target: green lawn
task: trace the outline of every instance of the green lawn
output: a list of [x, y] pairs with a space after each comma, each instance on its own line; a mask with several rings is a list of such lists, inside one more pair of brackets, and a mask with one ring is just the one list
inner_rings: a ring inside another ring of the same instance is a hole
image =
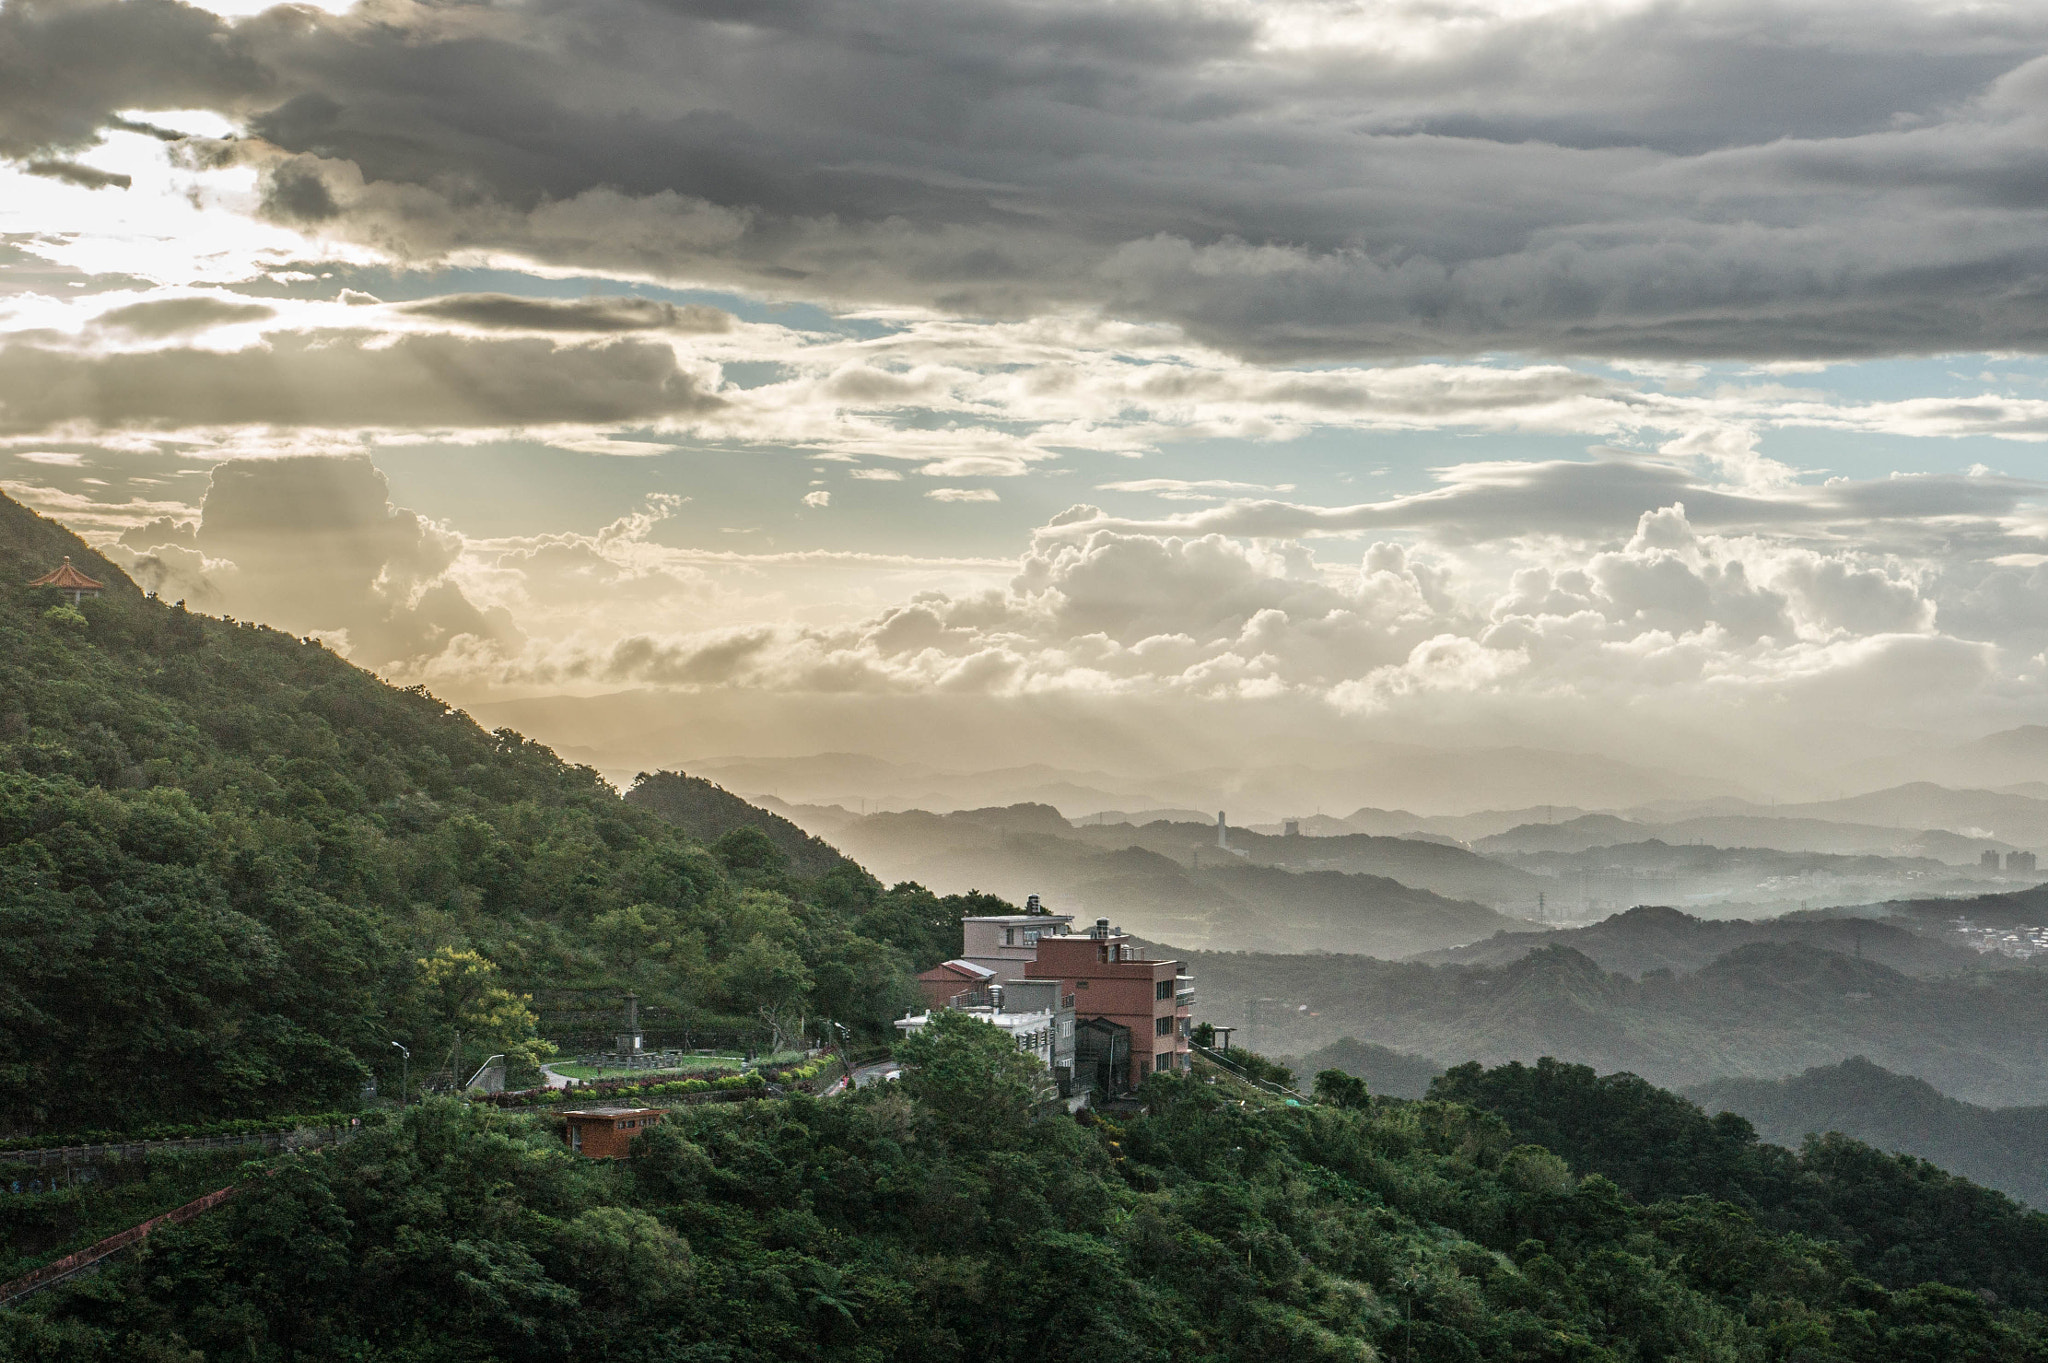
[[[724, 1070], [738, 1068], [745, 1057], [737, 1052], [723, 1055], [686, 1057], [679, 1065], [657, 1069], [632, 1069], [615, 1066], [590, 1066], [579, 1064], [556, 1064], [551, 1067], [555, 1073], [579, 1080], [605, 1079], [687, 1074], [709, 1070]], [[759, 1063], [770, 1065], [792, 1064], [805, 1059], [803, 1051], [785, 1051], [762, 1057]]]

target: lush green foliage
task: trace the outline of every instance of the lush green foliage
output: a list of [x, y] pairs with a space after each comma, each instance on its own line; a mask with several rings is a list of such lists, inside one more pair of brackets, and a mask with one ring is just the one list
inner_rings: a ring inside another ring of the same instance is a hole
[[1547, 945], [1498, 966], [1437, 965], [1354, 956], [1175, 951], [1199, 982], [1204, 1011], [1216, 1018], [1245, 1018], [1248, 1003], [1257, 1010], [1236, 1040], [1270, 1054], [1305, 1055], [1346, 1036], [1447, 1064], [1567, 1057], [1605, 1071], [1629, 1069], [1664, 1087], [1681, 1088], [1730, 1073], [1777, 1074], [1858, 1054], [1968, 1101], [2003, 1106], [2048, 1103], [2048, 1072], [2040, 1065], [2039, 1038], [2048, 1032], [2048, 970], [2010, 969], [1914, 978], [1877, 962], [1798, 941], [1759, 941], [1736, 947], [1691, 974], [1652, 971], [1639, 980], [1608, 971], [1570, 945]]
[[936, 1132], [952, 1146], [973, 1150], [994, 1149], [1025, 1128], [1032, 1113], [1053, 1094], [1047, 1071], [1037, 1058], [1020, 1051], [1011, 1037], [990, 1023], [959, 1011], [934, 1012], [927, 1024], [898, 1043], [894, 1054], [905, 1065], [904, 1089], [928, 1114]]
[[141, 1157], [76, 1169], [0, 1165], [0, 1281], [6, 1281], [236, 1181], [252, 1156], [249, 1148], [157, 1150]]
[[1729, 1111], [1709, 1118], [1697, 1105], [1628, 1074], [1598, 1076], [1589, 1068], [1546, 1059], [1533, 1066], [1457, 1066], [1436, 1082], [1431, 1095], [1479, 1107], [1504, 1119], [1518, 1138], [1550, 1148], [1578, 1170], [1602, 1174], [1644, 1203], [1703, 1197], [1738, 1206], [1761, 1227], [1833, 1241], [1846, 1251], [1857, 1271], [1891, 1287], [1933, 1282], [1991, 1292], [2001, 1301], [2048, 1309], [2048, 1216], [2026, 1211], [2005, 1197], [1908, 1156], [1889, 1155], [1837, 1134], [1808, 1140], [1798, 1152], [1760, 1142], [1748, 1121]]
[[1806, 1238], [1773, 1234], [1740, 1209], [1699, 1198], [1640, 1207], [1604, 1176], [1578, 1177], [1556, 1155], [1518, 1142], [1500, 1119], [1439, 1101], [1345, 1109], [1271, 1105], [1232, 1085], [1160, 1076], [1146, 1090], [1153, 1114], [1121, 1124], [1011, 1119], [971, 1132], [889, 1084], [849, 1097], [678, 1111], [618, 1164], [572, 1158], [543, 1120], [443, 1102], [333, 1152], [280, 1159], [223, 1210], [158, 1236], [132, 1265], [42, 1299], [34, 1314], [0, 1313], [0, 1353], [37, 1363], [140, 1359], [627, 1360], [1090, 1360], [1471, 1360], [2022, 1360], [2048, 1359], [2042, 1317], [1998, 1309], [1974, 1291], [1938, 1286], [1892, 1291], [1855, 1274], [1841, 1252]]
[[[0, 498], [0, 560], [22, 572], [62, 551], [115, 586], [106, 597], [52, 615], [47, 592], [0, 586], [0, 1136], [344, 1106], [374, 1071], [387, 1095], [399, 1086], [398, 1042], [412, 1049], [412, 1080], [464, 1070], [495, 1050], [531, 1063], [549, 1039], [587, 1045], [609, 1030], [619, 994], [637, 988], [652, 1023], [785, 1042], [827, 1015], [876, 1036], [916, 996], [909, 977], [975, 901], [882, 886], [847, 862], [815, 881], [791, 875], [771, 838], [740, 826], [709, 846], [514, 732], [489, 733], [423, 691], [391, 689], [313, 642], [147, 600], [74, 537]], [[578, 1020], [559, 999], [595, 999], [598, 1013]]]
[[780, 816], [750, 804], [709, 781], [677, 772], [640, 773], [626, 796], [628, 802], [648, 809], [708, 844], [743, 829], [761, 836], [794, 872], [806, 876], [817, 876], [838, 868], [847, 861], [837, 850]]
[[1946, 1097], [1923, 1080], [1887, 1071], [1860, 1056], [1834, 1065], [1814, 1068], [1783, 1080], [1725, 1079], [1688, 1089], [1686, 1094], [1711, 1111], [1733, 1110], [1752, 1122], [1764, 1140], [1794, 1146], [1808, 1133], [1839, 1132], [1880, 1148], [1912, 1154], [2039, 1208], [2048, 1208], [2048, 1106], [1985, 1108]]

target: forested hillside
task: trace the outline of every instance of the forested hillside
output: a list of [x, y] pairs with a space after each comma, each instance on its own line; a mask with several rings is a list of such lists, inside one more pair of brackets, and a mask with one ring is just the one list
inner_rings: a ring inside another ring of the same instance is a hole
[[761, 831], [786, 859], [789, 871], [800, 876], [819, 876], [849, 863], [835, 848], [777, 814], [750, 804], [710, 781], [676, 772], [661, 771], [640, 774], [625, 795], [627, 803], [648, 809], [700, 841], [711, 842], [742, 827]]
[[1321, 956], [1179, 951], [1200, 983], [1207, 1018], [1247, 1022], [1238, 1039], [1269, 1053], [1303, 1054], [1347, 1036], [1452, 1065], [1475, 1059], [1489, 1064], [1554, 1056], [1680, 1088], [1734, 1073], [1779, 1075], [1861, 1054], [1895, 1071], [1919, 1075], [1955, 1097], [1997, 1107], [2048, 1102], [2038, 1038], [2048, 1031], [2048, 973], [2032, 969], [1991, 970], [1939, 977], [1911, 977], [1873, 961], [1800, 942], [1755, 941], [1736, 947], [1689, 974], [1655, 969], [1638, 979], [1604, 970], [1588, 955], [1567, 945], [1543, 946], [1500, 966], [1432, 965], [1336, 955]]
[[[1145, 1089], [1151, 1115], [1115, 1122], [1030, 1117], [1028, 1080], [1008, 1039], [957, 1013], [924, 1037], [905, 1080], [851, 1097], [681, 1110], [640, 1138], [624, 1164], [576, 1159], [542, 1121], [446, 1103], [421, 1108], [329, 1155], [283, 1157], [219, 1213], [153, 1237], [143, 1255], [88, 1287], [60, 1290], [30, 1314], [0, 1311], [0, 1354], [34, 1363], [154, 1359], [671, 1360], [989, 1363], [1214, 1361], [1711, 1360], [1799, 1363], [2016, 1363], [2048, 1357], [2041, 1298], [2040, 1224], [1980, 1190], [1940, 1185], [1868, 1202], [1849, 1248], [1780, 1230], [1751, 1208], [1689, 1194], [1730, 1184], [1661, 1162], [1664, 1127], [1623, 1100], [1600, 1107], [1611, 1137], [1580, 1164], [1528, 1143], [1518, 1124], [1457, 1103], [1338, 1102], [1291, 1108], [1230, 1083], [1156, 1075]], [[1842, 1190], [1883, 1191], [1884, 1182], [1852, 1174]], [[1804, 1182], [1838, 1178], [1809, 1156]]]
[[1858, 1272], [1889, 1286], [1934, 1282], [1991, 1293], [1997, 1301], [2048, 1310], [2048, 1216], [2026, 1211], [2006, 1197], [1910, 1156], [1890, 1155], [1838, 1134], [1808, 1140], [1796, 1151], [1760, 1142], [1750, 1122], [1730, 1111], [1709, 1117], [1695, 1104], [1626, 1073], [1597, 1076], [1591, 1068], [1545, 1059], [1533, 1066], [1458, 1066], [1433, 1083], [1430, 1097], [1480, 1108], [1504, 1119], [1518, 1140], [1540, 1143], [1582, 1173], [1604, 1175], [1641, 1202], [1699, 1199], [1728, 1204], [1770, 1231], [1828, 1241], [1845, 1251]]
[[1733, 1111], [1754, 1124], [1763, 1138], [1780, 1145], [1798, 1145], [1808, 1133], [1839, 1132], [1879, 1148], [1913, 1154], [2039, 1208], [2048, 1208], [2048, 1106], [1986, 1108], [1947, 1097], [1921, 1079], [1891, 1072], [1859, 1056], [1833, 1066], [1817, 1067], [1781, 1080], [1721, 1079], [1686, 1092], [1710, 1112]]
[[[560, 1033], [521, 996], [597, 1002], [609, 1013], [625, 988], [638, 989], [655, 1023], [766, 1038], [826, 1014], [881, 1035], [898, 1006], [915, 997], [909, 973], [957, 949], [956, 920], [969, 900], [943, 901], [910, 885], [889, 891], [849, 863], [813, 880], [794, 874], [772, 837], [741, 827], [710, 846], [510, 730], [489, 733], [422, 690], [395, 690], [313, 642], [146, 598], [77, 538], [0, 497], [0, 753], [0, 1135], [335, 1107], [376, 1074], [390, 1093], [400, 1077], [395, 1041], [412, 1049], [414, 1079], [447, 1066], [457, 1030], [465, 1037], [463, 1066], [498, 1050], [530, 1065]], [[77, 608], [21, 583], [67, 554], [111, 589]]]

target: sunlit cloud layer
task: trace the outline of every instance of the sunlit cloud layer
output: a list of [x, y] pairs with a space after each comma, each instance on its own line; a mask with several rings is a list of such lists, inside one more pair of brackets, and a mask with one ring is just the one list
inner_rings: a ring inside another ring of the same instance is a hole
[[[1265, 707], [1308, 727], [1465, 723], [1536, 740], [1564, 716], [1621, 748], [1682, 718], [1737, 727], [1817, 716], [1965, 731], [2036, 718], [2048, 654], [2048, 368], [2038, 360], [2048, 259], [2048, 19], [2035, 6], [1651, 4], [1024, 3], [522, 4], [199, 8], [161, 0], [0, 4], [0, 486], [85, 532], [166, 595], [320, 636], [389, 676], [475, 697], [661, 688], [679, 696], [948, 697], [989, 705]], [[424, 472], [437, 457], [472, 470], [466, 487]]]

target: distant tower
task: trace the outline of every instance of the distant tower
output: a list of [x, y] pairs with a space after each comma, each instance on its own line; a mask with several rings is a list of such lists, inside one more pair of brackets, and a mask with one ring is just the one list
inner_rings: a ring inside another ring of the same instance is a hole
[[1995, 849], [1986, 849], [1980, 856], [1980, 867], [1992, 870], [1998, 870], [2000, 866], [2000, 855]]
[[1217, 847], [1228, 849], [1227, 834], [1227, 823], [1224, 811], [1219, 811], [1217, 817]]
[[638, 1011], [637, 993], [629, 992], [625, 997], [625, 1031], [617, 1037], [617, 1053], [622, 1057], [638, 1054], [642, 1048]]
[[1300, 821], [1296, 819], [1284, 820], [1283, 827], [1283, 836], [1290, 838], [1300, 837]]

